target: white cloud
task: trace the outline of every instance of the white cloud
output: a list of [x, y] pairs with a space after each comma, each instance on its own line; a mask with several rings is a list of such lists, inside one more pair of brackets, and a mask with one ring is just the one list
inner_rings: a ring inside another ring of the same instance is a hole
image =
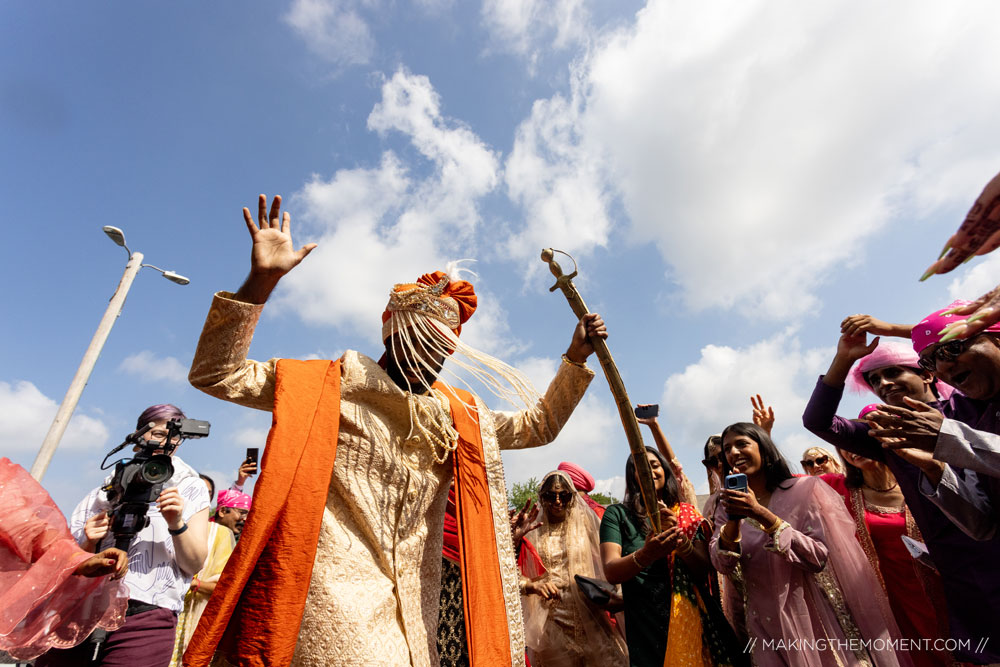
[[296, 30], [313, 53], [338, 66], [358, 65], [368, 63], [375, 49], [375, 41], [370, 29], [358, 11], [360, 2], [349, 0], [295, 0], [283, 19]]
[[145, 350], [127, 357], [121, 362], [118, 370], [137, 376], [146, 382], [155, 382], [166, 381], [178, 383], [186, 383], [189, 368], [174, 357], [158, 357], [151, 351]]
[[[588, 391], [554, 442], [539, 448], [504, 451], [503, 456], [507, 484], [522, 482], [532, 477], [540, 479], [546, 473], [556, 469], [561, 461], [570, 461], [590, 471], [624, 468], [628, 453], [627, 441], [621, 427], [619, 418], [613, 404], [603, 398], [603, 394]], [[541, 358], [528, 358], [518, 363], [517, 367], [527, 375], [541, 392], [545, 391], [555, 374], [560, 361]]]
[[537, 61], [543, 50], [563, 50], [586, 42], [591, 32], [590, 15], [584, 0], [558, 0], [554, 2], [542, 0], [484, 0], [481, 11], [483, 22], [491, 34], [497, 48], [528, 57], [532, 63]]
[[595, 482], [594, 492], [601, 493], [620, 500], [624, 499], [625, 487], [626, 489], [625, 478], [622, 474], [607, 479], [597, 480]]
[[[394, 151], [385, 151], [377, 167], [339, 170], [329, 181], [315, 176], [295, 198], [308, 235], [320, 246], [282, 282], [285, 290], [278, 303], [297, 312], [304, 320], [353, 330], [373, 340], [379, 340], [380, 317], [393, 282], [410, 282], [426, 272], [445, 267], [449, 260], [478, 255], [474, 232], [480, 223], [478, 200], [495, 189], [499, 176], [499, 157], [467, 127], [442, 115], [438, 95], [427, 78], [400, 70], [382, 84], [382, 99], [369, 115], [368, 126], [382, 135], [402, 134], [420, 154], [422, 162], [409, 167]], [[469, 327], [474, 336], [487, 341], [503, 329], [504, 316], [484, 306], [485, 316]], [[500, 350], [505, 345], [497, 339], [489, 343]], [[492, 322], [493, 333], [486, 330]]]
[[529, 275], [540, 271], [543, 265], [536, 260], [542, 247], [552, 247], [579, 256], [607, 243], [611, 225], [607, 212], [610, 198], [597, 151], [590, 148], [581, 132], [580, 101], [575, 95], [572, 101], [556, 95], [552, 99], [535, 101], [530, 116], [518, 128], [513, 149], [506, 163], [505, 180], [510, 198], [522, 208], [527, 224], [505, 243], [509, 254], [529, 266]]
[[984, 259], [974, 260], [974, 264], [963, 273], [951, 281], [948, 287], [949, 296], [953, 299], [973, 300], [993, 289], [1000, 280], [1000, 253], [993, 253]]
[[[0, 381], [0, 412], [4, 417], [0, 422], [0, 451], [13, 452], [38, 450], [58, 409], [57, 402], [46, 396], [31, 382], [22, 381], [12, 384]], [[70, 420], [59, 447], [82, 449], [100, 449], [107, 441], [110, 431], [101, 420], [76, 412]]]
[[696, 487], [703, 486], [702, 449], [707, 437], [738, 421], [752, 421], [751, 395], [759, 394], [774, 409], [776, 417], [774, 432], [775, 441], [792, 462], [798, 461], [799, 443], [816, 439], [802, 431], [801, 416], [817, 376], [824, 371], [834, 351], [829, 348], [803, 349], [793, 329], [741, 348], [713, 345], [703, 347], [699, 360], [666, 379], [661, 405], [661, 419], [668, 437]]
[[[656, 243], [688, 306], [734, 308], [755, 317], [783, 317], [804, 312], [815, 304], [815, 290], [840, 268], [859, 260], [860, 242], [890, 222], [957, 201], [966, 202], [995, 167], [1000, 143], [993, 110], [1000, 104], [1000, 79], [980, 77], [981, 64], [1000, 58], [1000, 45], [991, 35], [1000, 7], [992, 3], [956, 6], [927, 3], [920, 11], [904, 3], [807, 5], [791, 2], [723, 2], [706, 6], [673, 0], [651, 0], [629, 28], [608, 34], [577, 66], [572, 93], [540, 102], [522, 126], [507, 168], [511, 196], [523, 207], [531, 224], [580, 233], [582, 248], [599, 246], [607, 235], [607, 203], [615, 192], [631, 222], [630, 239]], [[523, 232], [516, 242], [538, 246], [530, 232]], [[561, 197], [560, 189], [575, 184], [578, 191]], [[536, 249], [525, 247], [513, 254], [525, 256]], [[544, 184], [534, 194], [530, 183]]]

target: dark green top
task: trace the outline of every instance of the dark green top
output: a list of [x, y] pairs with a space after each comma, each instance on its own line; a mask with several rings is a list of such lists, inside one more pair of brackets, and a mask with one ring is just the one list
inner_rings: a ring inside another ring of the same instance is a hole
[[[669, 622], [671, 591], [668, 559], [664, 558], [655, 562], [631, 579], [622, 584], [626, 635], [631, 667], [662, 667], [665, 655]], [[614, 504], [607, 508], [602, 521], [600, 531], [601, 542], [615, 543], [621, 545], [623, 557], [632, 553], [644, 546], [645, 538], [641, 531], [642, 521], [622, 504]]]

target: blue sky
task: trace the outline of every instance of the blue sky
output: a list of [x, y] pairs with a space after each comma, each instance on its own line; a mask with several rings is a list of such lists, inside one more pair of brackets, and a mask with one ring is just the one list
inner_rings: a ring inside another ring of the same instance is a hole
[[[44, 482], [66, 513], [102, 477], [97, 464], [149, 403], [172, 402], [213, 425], [211, 438], [183, 445], [184, 460], [226, 483], [249, 446], [262, 446], [270, 416], [211, 399], [188, 386], [185, 376], [213, 291], [237, 288], [248, 270], [249, 241], [239, 212], [261, 193], [284, 195], [297, 241], [321, 245], [285, 282], [266, 310], [250, 353], [255, 357], [333, 357], [350, 348], [378, 356], [379, 317], [390, 286], [459, 258], [473, 258], [482, 307], [463, 333], [468, 340], [520, 366], [544, 389], [570, 337], [573, 316], [537, 256], [545, 245], [570, 251], [579, 261], [583, 297], [609, 322], [611, 347], [634, 402], [660, 402], [663, 426], [699, 488], [705, 485], [698, 463], [704, 437], [750, 415], [749, 395], [759, 392], [777, 411], [776, 439], [793, 462], [813, 440], [800, 426], [800, 414], [816, 377], [829, 363], [843, 316], [866, 311], [893, 321], [912, 321], [960, 296], [972, 298], [997, 282], [1000, 259], [979, 259], [951, 276], [916, 282], [986, 182], [1000, 169], [1000, 85], [996, 3], [845, 2], [819, 8], [791, 2], [668, 2], [295, 0], [282, 3], [4, 3], [0, 9], [0, 188], [8, 213], [0, 257], [4, 280], [0, 406], [0, 452], [28, 468], [125, 265], [126, 255], [100, 232], [101, 225], [117, 225], [146, 261], [192, 278], [180, 288], [147, 269], [140, 273]], [[562, 436], [548, 448], [505, 455], [508, 483], [539, 477], [563, 460], [578, 461], [618, 495], [628, 447], [605, 382], [599, 376]], [[842, 412], [853, 414], [870, 399], [850, 395]]]

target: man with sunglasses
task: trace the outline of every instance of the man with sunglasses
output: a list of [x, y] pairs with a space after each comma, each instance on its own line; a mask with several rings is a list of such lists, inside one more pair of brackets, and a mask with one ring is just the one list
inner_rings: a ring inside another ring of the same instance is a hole
[[911, 338], [921, 366], [936, 373], [945, 381], [961, 390], [937, 408], [915, 401], [908, 401], [906, 406], [884, 406], [869, 418], [878, 426], [872, 430], [872, 435], [881, 439], [885, 447], [899, 452], [903, 455], [950, 465], [941, 466], [940, 475], [928, 474], [921, 484], [921, 491], [970, 536], [982, 540], [994, 538], [1000, 525], [996, 508], [1000, 507], [1000, 435], [1000, 348], [1000, 325], [993, 325], [984, 332], [963, 340], [946, 340], [945, 328], [954, 329], [955, 319], [950, 312], [963, 303], [956, 302], [947, 308], [934, 312], [912, 328]]
[[[869, 343], [865, 334], [900, 335], [910, 328], [880, 323], [865, 316], [853, 316], [844, 320], [836, 354], [827, 373], [820, 377], [803, 415], [805, 427], [834, 446], [886, 464], [895, 476], [910, 511], [922, 534], [942, 581], [948, 616], [949, 637], [962, 641], [952, 653], [957, 660], [977, 664], [1000, 663], [1000, 646], [995, 642], [981, 642], [996, 631], [995, 619], [1000, 617], [1000, 578], [995, 575], [995, 564], [1000, 561], [1000, 537], [979, 542], [968, 535], [930, 498], [921, 492], [921, 485], [954, 472], [958, 477], [979, 483], [974, 471], [953, 469], [912, 448], [886, 449], [869, 432], [869, 423], [840, 417], [835, 414], [843, 393], [846, 380], [867, 388], [891, 408], [910, 409], [910, 404], [924, 406], [927, 413], [954, 405], [957, 394], [943, 400], [936, 394], [935, 375], [920, 366], [918, 355], [911, 348], [886, 346], [875, 339]], [[941, 379], [946, 379], [943, 364], [939, 369]]]

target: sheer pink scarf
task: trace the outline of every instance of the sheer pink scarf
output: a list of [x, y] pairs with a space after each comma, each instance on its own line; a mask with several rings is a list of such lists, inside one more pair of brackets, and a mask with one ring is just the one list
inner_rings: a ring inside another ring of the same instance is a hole
[[112, 581], [107, 577], [89, 578], [72, 574], [77, 566], [92, 555], [82, 550], [71, 536], [65, 519], [46, 491], [22, 467], [0, 457], [0, 600], [0, 648], [19, 660], [29, 660], [52, 648], [68, 648], [82, 642], [97, 626], [113, 631], [123, 624], [129, 592], [122, 581]]

